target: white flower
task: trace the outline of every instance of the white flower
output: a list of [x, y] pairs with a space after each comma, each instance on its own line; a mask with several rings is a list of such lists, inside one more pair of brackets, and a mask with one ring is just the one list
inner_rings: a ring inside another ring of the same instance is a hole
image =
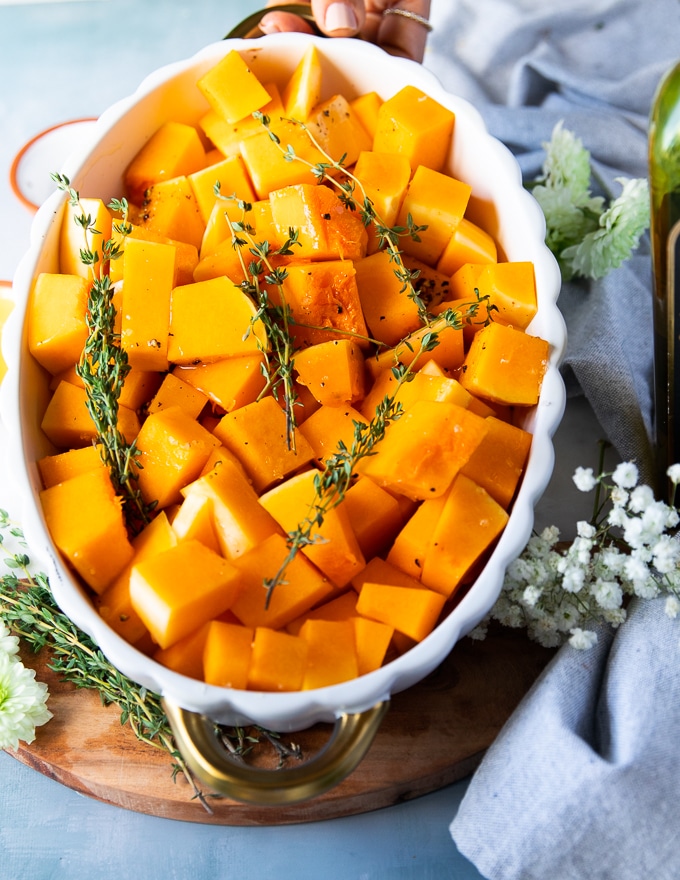
[[652, 546], [653, 564], [657, 571], [661, 574], [667, 574], [673, 571], [678, 565], [680, 558], [680, 543], [676, 537], [667, 535], [661, 535], [658, 541]]
[[4, 654], [12, 656], [18, 653], [19, 645], [19, 638], [11, 635], [9, 630], [0, 619], [0, 654]]
[[614, 507], [624, 507], [628, 504], [629, 498], [629, 493], [623, 488], [619, 486], [614, 486], [610, 493], [610, 499]]
[[621, 588], [617, 582], [610, 580], [605, 580], [598, 578], [591, 588], [591, 592], [600, 607], [607, 610], [612, 610], [620, 607], [622, 601], [623, 595]]
[[637, 466], [631, 462], [621, 462], [616, 468], [612, 476], [614, 483], [618, 486], [625, 489], [631, 489], [637, 485], [639, 474]]
[[608, 515], [607, 520], [610, 526], [619, 527], [625, 527], [629, 518], [622, 506], [614, 506]]
[[578, 490], [584, 492], [588, 492], [595, 488], [597, 481], [594, 475], [592, 468], [577, 467], [573, 476], [573, 480]]
[[596, 533], [596, 529], [591, 523], [584, 521], [577, 521], [577, 533], [579, 537], [587, 539], [591, 539], [595, 537]]
[[680, 462], [672, 465], [668, 468], [666, 473], [668, 477], [674, 485], [678, 485], [680, 482]]
[[568, 566], [563, 573], [562, 582], [562, 586], [565, 591], [571, 593], [578, 593], [583, 587], [585, 580], [585, 573], [583, 569], [576, 566]]
[[598, 639], [597, 634], [592, 631], [586, 630], [576, 627], [571, 630], [572, 635], [569, 640], [569, 644], [574, 648], [578, 650], [587, 650], [591, 648], [597, 643]]
[[680, 600], [675, 595], [671, 595], [667, 597], [665, 604], [665, 612], [667, 616], [673, 619], [677, 617], [680, 612]]
[[538, 586], [529, 585], [524, 591], [522, 597], [523, 603], [530, 607], [535, 606], [542, 594], [542, 590]]
[[642, 485], [637, 487], [630, 493], [629, 504], [629, 508], [632, 512], [639, 513], [643, 511], [649, 506], [654, 503], [654, 495], [650, 486]]
[[53, 715], [45, 706], [48, 696], [46, 684], [35, 681], [35, 671], [27, 668], [18, 660], [5, 653], [0, 653], [0, 748], [17, 750], [20, 740], [30, 744], [35, 738], [35, 728], [47, 722]]

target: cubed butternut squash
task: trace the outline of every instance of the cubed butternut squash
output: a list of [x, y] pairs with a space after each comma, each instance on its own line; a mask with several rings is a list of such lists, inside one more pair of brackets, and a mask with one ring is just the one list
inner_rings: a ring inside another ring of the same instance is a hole
[[400, 268], [387, 251], [379, 251], [354, 263], [356, 282], [361, 305], [370, 336], [390, 347], [397, 345], [403, 338], [418, 328], [421, 322], [417, 303], [404, 287], [403, 280], [396, 274]]
[[133, 548], [129, 540], [123, 517], [121, 498], [116, 495], [107, 467], [103, 466], [71, 478], [41, 492], [40, 497], [46, 524], [54, 543], [70, 565], [93, 591], [101, 594], [133, 556]]
[[462, 266], [468, 263], [481, 264], [496, 262], [498, 258], [497, 246], [491, 235], [479, 226], [465, 217], [462, 217], [442, 253], [437, 264], [437, 269], [441, 272], [451, 276]]
[[374, 151], [402, 154], [408, 159], [412, 168], [422, 165], [437, 171], [442, 170], [450, 148], [455, 119], [454, 113], [416, 87], [409, 84], [383, 102], [379, 110], [373, 145]]
[[[240, 144], [254, 134], [259, 134], [263, 132], [263, 124], [259, 119], [250, 114], [235, 122], [228, 122], [221, 113], [212, 108], [199, 119], [198, 125], [208, 139], [219, 151], [225, 157], [240, 155]], [[272, 119], [280, 119], [285, 114], [280, 92], [275, 82], [265, 82], [264, 86], [265, 90], [271, 97], [260, 109], [262, 114]]]
[[149, 415], [171, 407], [176, 406], [183, 410], [189, 417], [197, 419], [208, 402], [208, 396], [192, 385], [184, 381], [178, 374], [173, 372], [165, 375], [158, 390], [148, 404], [147, 411]]
[[212, 621], [202, 625], [198, 629], [174, 643], [166, 649], [157, 648], [153, 654], [153, 659], [170, 669], [176, 672], [198, 680], [204, 679], [204, 670], [203, 655], [207, 638]]
[[354, 623], [350, 620], [330, 620], [309, 619], [302, 625], [299, 634], [308, 644], [307, 661], [302, 686], [303, 690], [329, 686], [353, 679], [358, 675], [358, 661], [356, 648]]
[[354, 194], [361, 208], [364, 196], [370, 201], [375, 218], [374, 222], [369, 226], [367, 252], [372, 254], [381, 247], [381, 239], [377, 232], [376, 224], [389, 228], [395, 227], [398, 214], [411, 177], [411, 168], [407, 156], [368, 150], [359, 153], [353, 173], [361, 185]]
[[452, 485], [425, 553], [421, 579], [423, 584], [447, 598], [451, 596], [484, 553], [488, 551], [507, 523], [508, 514], [486, 491], [460, 473]]
[[29, 350], [35, 359], [53, 375], [57, 374], [78, 362], [88, 337], [87, 315], [90, 282], [77, 274], [40, 273], [37, 278], [30, 297], [27, 314], [27, 342]]
[[336, 94], [322, 102], [313, 109], [308, 120], [308, 124], [314, 132], [318, 142], [325, 153], [335, 162], [345, 167], [353, 166], [361, 152], [371, 149], [372, 139], [355, 114], [348, 99], [343, 94]]
[[164, 649], [190, 634], [203, 624], [230, 608], [239, 591], [239, 574], [230, 563], [197, 541], [185, 541], [133, 566], [130, 577], [130, 593], [133, 606], [158, 645]]
[[[255, 194], [240, 154], [223, 159], [215, 164], [207, 166], [188, 175], [189, 182], [199, 207], [203, 221], [207, 224], [216, 202], [222, 205], [228, 204], [228, 199], [241, 200], [249, 203], [255, 201]], [[215, 189], [219, 185], [219, 193], [223, 198], [218, 198]]]
[[359, 595], [357, 610], [363, 616], [390, 626], [416, 641], [422, 641], [432, 630], [436, 624], [445, 602], [444, 596], [432, 590], [389, 585], [378, 583], [366, 582]]
[[460, 383], [473, 394], [495, 403], [523, 406], [529, 406], [537, 403], [544, 374], [547, 367], [549, 355], [549, 342], [513, 327], [492, 322], [477, 332], [468, 352], [460, 374]]
[[266, 627], [256, 627], [248, 678], [248, 688], [257, 691], [285, 692], [301, 690], [307, 660], [308, 644], [300, 637]]
[[195, 388], [226, 412], [229, 412], [256, 401], [264, 389], [267, 381], [263, 371], [264, 361], [260, 353], [241, 357], [230, 357], [208, 364], [203, 363], [192, 366], [177, 367], [174, 372], [181, 380]]
[[168, 120], [159, 127], [137, 153], [126, 169], [124, 176], [124, 182], [131, 201], [138, 205], [143, 199], [145, 190], [152, 184], [179, 176], [192, 174], [204, 167], [206, 159], [203, 143], [195, 126], [185, 123], [172, 120]]
[[350, 451], [354, 441], [357, 424], [367, 424], [368, 420], [357, 410], [350, 406], [333, 406], [323, 405], [313, 412], [302, 423], [299, 429], [312, 448], [316, 462], [321, 466], [329, 458], [337, 452], [341, 443]]
[[[45, 410], [40, 428], [55, 446], [63, 450], [88, 446], [98, 441], [98, 434], [88, 408], [88, 397], [85, 388], [60, 380]], [[135, 411], [119, 405], [118, 414], [118, 428], [128, 443], [132, 443], [140, 430], [140, 421]]]
[[131, 222], [174, 240], [184, 241], [198, 249], [201, 244], [205, 229], [205, 224], [187, 176], [180, 176], [151, 185], [146, 191], [138, 213], [131, 215]]
[[67, 450], [67, 451], [46, 456], [37, 461], [44, 489], [80, 474], [99, 468], [103, 464], [99, 445], [92, 445]]
[[242, 56], [235, 50], [231, 50], [216, 64], [200, 77], [197, 84], [199, 89], [205, 97], [212, 108], [222, 116], [229, 123], [234, 123], [260, 109], [271, 100], [271, 96]]
[[312, 43], [304, 52], [284, 88], [281, 96], [286, 117], [305, 123], [312, 110], [321, 100], [322, 77], [323, 71], [321, 57], [316, 46]]
[[254, 635], [254, 629], [213, 619], [208, 625], [207, 634], [203, 651], [203, 677], [207, 683], [221, 687], [243, 689], [247, 687]]
[[471, 479], [488, 492], [494, 500], [504, 508], [508, 509], [518, 485], [525, 466], [532, 439], [531, 434], [519, 427], [494, 417], [486, 419], [487, 431], [481, 442], [468, 461], [461, 469], [461, 473]]
[[294, 366], [298, 374], [298, 381], [309, 388], [314, 396], [322, 405], [337, 406], [354, 403], [364, 397], [364, 357], [358, 345], [350, 339], [336, 339], [310, 346], [295, 354]]

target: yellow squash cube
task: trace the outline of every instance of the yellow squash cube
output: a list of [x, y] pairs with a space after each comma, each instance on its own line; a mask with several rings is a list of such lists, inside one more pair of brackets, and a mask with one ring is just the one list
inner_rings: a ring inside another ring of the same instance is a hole
[[244, 59], [236, 50], [231, 50], [215, 65], [198, 80], [198, 87], [214, 110], [220, 114], [229, 123], [236, 122], [260, 109], [270, 101], [270, 95]]
[[71, 367], [79, 361], [88, 337], [88, 330], [86, 318], [90, 285], [86, 279], [78, 275], [42, 273], [37, 278], [29, 302], [27, 317], [27, 340], [29, 349], [34, 358], [53, 375]]
[[159, 127], [135, 156], [125, 171], [124, 181], [130, 200], [137, 205], [142, 201], [146, 189], [152, 184], [179, 176], [191, 174], [204, 167], [206, 159], [204, 147], [197, 129], [192, 125], [172, 120], [168, 120]]

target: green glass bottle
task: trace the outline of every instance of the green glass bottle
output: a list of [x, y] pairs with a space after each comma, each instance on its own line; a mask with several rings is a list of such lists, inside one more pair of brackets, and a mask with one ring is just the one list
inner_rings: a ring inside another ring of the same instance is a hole
[[680, 463], [680, 62], [663, 78], [657, 90], [651, 110], [649, 132], [649, 177], [651, 201], [651, 221], [650, 225], [654, 290], [653, 298], [655, 385], [655, 440], [659, 469], [659, 489], [662, 495], [667, 494], [668, 482], [664, 474], [669, 464]]

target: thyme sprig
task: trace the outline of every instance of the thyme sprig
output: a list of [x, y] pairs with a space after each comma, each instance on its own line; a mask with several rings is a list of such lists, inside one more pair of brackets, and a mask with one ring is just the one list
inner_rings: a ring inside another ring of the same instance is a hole
[[[288, 448], [295, 451], [295, 407], [297, 399], [293, 369], [293, 359], [294, 347], [290, 327], [292, 320], [290, 309], [286, 302], [283, 284], [288, 274], [284, 266], [275, 266], [272, 258], [292, 255], [300, 234], [296, 229], [290, 229], [287, 239], [277, 248], [273, 249], [268, 241], [257, 242], [254, 237], [255, 230], [248, 220], [248, 215], [252, 210], [252, 204], [231, 195], [222, 195], [219, 180], [214, 187], [216, 197], [235, 203], [240, 213], [239, 219], [232, 220], [226, 207], [225, 215], [231, 231], [232, 245], [237, 251], [243, 274], [241, 289], [248, 294], [257, 306], [257, 312], [252, 318], [250, 331], [255, 322], [260, 321], [264, 326], [272, 353], [262, 349], [264, 357], [263, 372], [267, 382], [258, 399], [270, 391], [278, 399], [281, 392], [286, 420], [286, 436]], [[261, 285], [260, 278], [277, 289], [280, 305], [273, 304], [266, 288]], [[244, 255], [244, 248], [249, 258]]]
[[[118, 427], [119, 401], [125, 379], [130, 369], [126, 353], [120, 344], [120, 336], [115, 331], [116, 309], [113, 302], [113, 285], [106, 269], [111, 260], [119, 259], [123, 253], [122, 243], [112, 238], [103, 240], [101, 231], [95, 227], [92, 217], [85, 212], [79, 195], [65, 175], [54, 172], [51, 176], [61, 191], [67, 193], [69, 206], [75, 208], [74, 221], [83, 230], [84, 246], [80, 250], [81, 261], [89, 270], [91, 284], [88, 296], [87, 320], [88, 338], [75, 371], [83, 381], [87, 394], [87, 408], [96, 429], [101, 459], [108, 468], [116, 491], [122, 496], [128, 525], [136, 533], [149, 521], [153, 506], [144, 503], [135, 480], [135, 461], [138, 455], [135, 442], [129, 444]], [[113, 199], [108, 206], [114, 212], [122, 214], [122, 220], [113, 227], [123, 238], [132, 230], [127, 220], [128, 204], [126, 200]], [[93, 243], [101, 241], [99, 250]]]

